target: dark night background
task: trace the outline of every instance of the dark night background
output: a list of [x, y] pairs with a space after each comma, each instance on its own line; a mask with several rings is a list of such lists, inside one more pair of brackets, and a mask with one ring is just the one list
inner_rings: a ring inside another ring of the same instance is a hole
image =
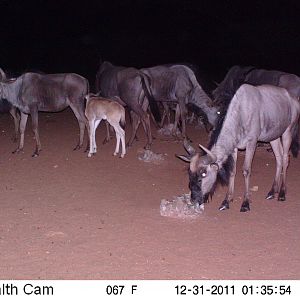
[[27, 70], [39, 70], [47, 73], [60, 72], [76, 72], [86, 77], [93, 83], [100, 59], [107, 60], [119, 65], [144, 67], [167, 63], [186, 62], [196, 64], [204, 75], [213, 80], [221, 80], [229, 68], [234, 64], [253, 65], [262, 68], [282, 70], [300, 75], [300, 21], [300, 9], [299, 0], [271, 1], [224, 1], [202, 0], [195, 1], [187, 0], [127, 0], [91, 1], [37, 0], [33, 1], [19, 0], [0, 0], [1, 15], [0, 26], [1, 38], [0, 43], [0, 67], [12, 73], [18, 74]]

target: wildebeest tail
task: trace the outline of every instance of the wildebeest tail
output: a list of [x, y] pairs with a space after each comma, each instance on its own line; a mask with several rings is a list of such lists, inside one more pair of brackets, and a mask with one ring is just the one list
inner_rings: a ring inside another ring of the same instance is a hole
[[297, 123], [294, 128], [292, 134], [292, 138], [291, 147], [290, 147], [293, 157], [297, 157], [298, 156], [299, 148], [299, 123]]
[[156, 121], [157, 122], [161, 122], [161, 117], [157, 101], [154, 98], [150, 91], [150, 89], [148, 85], [147, 87], [146, 81], [148, 78], [145, 80], [144, 76], [146, 77], [146, 75], [142, 76], [141, 78], [142, 84], [145, 94], [147, 97], [149, 102], [150, 108], [151, 111]]
[[120, 121], [120, 124], [123, 129], [125, 129], [126, 120], [125, 119], [125, 108], [123, 108]]

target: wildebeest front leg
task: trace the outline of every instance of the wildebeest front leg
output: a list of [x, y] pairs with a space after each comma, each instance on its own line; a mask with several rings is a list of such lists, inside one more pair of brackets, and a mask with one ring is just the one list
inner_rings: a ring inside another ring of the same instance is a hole
[[15, 151], [14, 149], [13, 153], [18, 153], [23, 150], [24, 144], [24, 134], [26, 127], [27, 120], [28, 118], [28, 114], [25, 114], [21, 112], [20, 129], [20, 139], [19, 146]]
[[233, 201], [234, 187], [235, 178], [236, 172], [236, 166], [238, 149], [236, 148], [235, 147], [233, 154], [232, 154], [234, 162], [233, 168], [230, 175], [228, 189], [226, 196], [221, 205], [218, 210], [222, 210], [229, 209], [229, 202]]
[[255, 151], [256, 145], [256, 141], [252, 141], [248, 143], [246, 148], [246, 152], [243, 169], [243, 173], [245, 180], [245, 191], [244, 198], [240, 211], [242, 212], [246, 212], [250, 210], [250, 203], [249, 205], [250, 199], [250, 191], [249, 187], [251, 172], [251, 167], [253, 158]]
[[10, 113], [14, 120], [15, 134], [13, 138], [13, 142], [16, 142], [18, 138], [19, 131], [20, 117], [17, 111], [16, 107], [12, 106], [9, 112], [10, 112]]
[[183, 100], [178, 103], [180, 104], [176, 106], [176, 114], [178, 114], [180, 113], [181, 122], [182, 130], [182, 136], [184, 140], [186, 137], [186, 106]]
[[279, 189], [281, 176], [283, 161], [282, 162], [283, 154], [283, 150], [280, 138], [271, 142], [270, 143], [274, 153], [276, 161], [276, 172], [275, 177], [273, 182], [272, 187], [268, 194], [267, 193], [266, 199], [272, 199], [274, 198], [276, 193], [278, 193]]

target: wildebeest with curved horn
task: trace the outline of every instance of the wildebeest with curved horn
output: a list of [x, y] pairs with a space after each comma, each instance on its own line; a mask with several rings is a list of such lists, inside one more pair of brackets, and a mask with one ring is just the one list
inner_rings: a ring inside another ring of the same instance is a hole
[[149, 85], [147, 76], [135, 68], [131, 68], [120, 66], [115, 66], [109, 62], [104, 61], [100, 66], [96, 76], [96, 82], [95, 84], [97, 92], [100, 92], [102, 96], [109, 98], [116, 97], [120, 98], [120, 101], [130, 109], [135, 114], [132, 114], [133, 125], [132, 134], [127, 145], [131, 146], [135, 137], [137, 129], [139, 125], [139, 120], [141, 119], [147, 138], [147, 143], [144, 149], [150, 149], [152, 142], [152, 138], [149, 115], [146, 113], [149, 105], [153, 115], [158, 123], [160, 120], [160, 115], [157, 103], [154, 100], [150, 93], [148, 85]]
[[242, 213], [250, 210], [249, 199], [250, 201], [249, 184], [251, 172], [251, 166], [256, 147], [257, 141], [270, 142], [276, 158], [276, 172], [274, 181], [272, 187], [267, 196], [267, 199], [274, 198], [278, 192], [278, 200], [284, 201], [286, 193], [286, 175], [288, 164], [288, 155], [290, 147], [294, 156], [296, 157], [299, 149], [298, 134], [298, 122], [300, 110], [300, 105], [296, 98], [292, 97], [285, 89], [269, 85], [263, 85], [255, 87], [244, 83], [238, 90], [231, 101], [227, 112], [225, 116], [218, 125], [212, 135], [208, 148], [201, 146], [207, 155], [201, 156], [191, 146], [186, 144], [185, 146], [190, 155], [188, 156], [178, 156], [184, 160], [190, 162], [189, 175], [192, 202], [205, 203], [209, 194], [213, 192], [216, 182], [220, 179], [229, 185], [228, 191], [225, 198], [220, 207], [220, 210], [229, 209], [229, 202], [233, 200], [234, 183], [236, 168], [237, 153], [238, 149], [246, 149], [243, 171], [245, 182], [245, 190], [244, 199], [241, 208]]
[[[0, 113], [7, 113], [9, 112], [13, 118], [14, 122], [14, 131], [13, 141], [16, 142], [18, 137], [19, 129], [20, 116], [18, 111], [16, 110], [18, 109], [5, 99], [0, 99]], [[10, 81], [13, 79], [8, 79], [7, 80], [6, 75], [0, 67], [0, 82], [3, 81]]]
[[150, 87], [151, 93], [156, 101], [169, 102], [174, 102], [178, 104], [179, 108], [175, 116], [175, 123], [173, 129], [175, 134], [179, 120], [181, 117], [182, 127], [182, 134], [185, 139], [186, 135], [186, 114], [187, 110], [186, 105], [189, 104], [194, 107], [199, 111], [204, 112], [209, 122], [212, 126], [215, 126], [218, 115], [218, 108], [214, 106], [212, 101], [199, 84], [192, 69], [185, 65], [172, 65], [162, 65], [149, 68], [144, 68], [140, 70], [150, 78]]
[[13, 152], [18, 152], [22, 150], [24, 145], [24, 133], [29, 113], [32, 120], [32, 126], [36, 141], [36, 148], [33, 156], [38, 156], [41, 150], [41, 145], [38, 128], [38, 111], [55, 112], [60, 111], [70, 106], [74, 113], [78, 121], [80, 129], [80, 136], [79, 141], [75, 149], [80, 148], [83, 144], [85, 127], [88, 126], [87, 120], [84, 114], [85, 106], [84, 96], [89, 93], [89, 85], [87, 79], [77, 74], [72, 73], [58, 74], [42, 74], [29, 72], [22, 75], [12, 82], [0, 81], [0, 98], [6, 98], [11, 104], [19, 109], [21, 113], [20, 130], [20, 140], [19, 147]]

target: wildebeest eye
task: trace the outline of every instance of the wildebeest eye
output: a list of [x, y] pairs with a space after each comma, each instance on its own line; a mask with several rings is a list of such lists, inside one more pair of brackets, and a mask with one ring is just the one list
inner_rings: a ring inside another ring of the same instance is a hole
[[206, 177], [207, 173], [206, 172], [202, 172], [201, 175], [202, 178]]

